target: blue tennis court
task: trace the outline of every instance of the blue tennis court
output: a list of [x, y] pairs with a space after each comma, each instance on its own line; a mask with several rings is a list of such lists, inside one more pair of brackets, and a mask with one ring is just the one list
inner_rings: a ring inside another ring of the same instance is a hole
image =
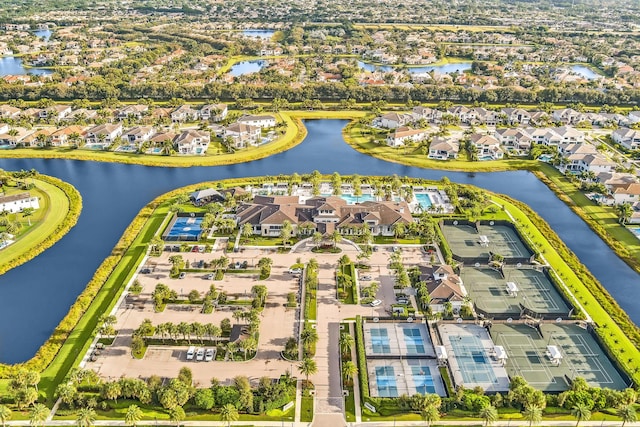
[[170, 230], [165, 236], [165, 240], [197, 240], [202, 232], [200, 225], [202, 221], [202, 217], [177, 217], [172, 225]]
[[375, 354], [390, 354], [391, 350], [387, 329], [381, 328], [370, 328], [370, 339], [372, 352]]
[[425, 348], [424, 343], [421, 332], [419, 328], [403, 328], [403, 332], [406, 349], [406, 353], [409, 355], [421, 354], [425, 354]]
[[474, 335], [466, 335], [464, 336], [449, 336], [450, 343], [457, 361], [464, 383], [496, 383], [497, 379], [490, 362], [485, 354], [486, 352], [481, 343]]
[[436, 388], [434, 382], [434, 380], [428, 367], [420, 366], [412, 366], [411, 371], [412, 377], [415, 387], [417, 393], [425, 394], [429, 393], [430, 394], [436, 393]]
[[375, 369], [376, 382], [376, 386], [378, 393], [379, 397], [398, 397], [398, 391], [397, 387], [395, 369], [391, 366], [377, 366]]

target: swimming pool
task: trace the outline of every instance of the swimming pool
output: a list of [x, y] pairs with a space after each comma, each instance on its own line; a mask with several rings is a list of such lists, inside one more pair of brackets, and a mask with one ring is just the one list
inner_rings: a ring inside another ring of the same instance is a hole
[[[360, 203], [366, 201], [375, 201], [375, 197], [373, 195], [369, 194], [364, 194], [360, 196], [357, 197], [349, 194], [343, 194], [339, 196], [337, 196], [344, 200], [349, 204], [354, 205], [352, 204]], [[331, 196], [331, 194], [322, 194], [323, 197], [327, 197]]]
[[631, 232], [632, 233], [639, 239], [640, 239], [640, 227], [628, 227], [628, 228]]
[[418, 194], [414, 194], [414, 196], [416, 203], [420, 204], [423, 209], [425, 209], [429, 208], [433, 204], [429, 194], [425, 193], [420, 193]]
[[398, 397], [398, 391], [395, 372], [394, 368], [391, 366], [378, 366], [375, 368], [376, 384], [378, 392], [379, 397]]
[[165, 240], [197, 240], [201, 233], [201, 229], [200, 225], [203, 219], [199, 217], [177, 217], [172, 225], [170, 230], [165, 236]]
[[420, 329], [416, 328], [403, 328], [403, 332], [404, 340], [406, 348], [406, 352], [408, 355], [425, 354], [425, 349], [424, 342], [421, 335]]
[[391, 349], [389, 341], [388, 332], [386, 329], [378, 328], [370, 328], [370, 339], [372, 351], [375, 354], [387, 354], [391, 353]]
[[436, 393], [436, 389], [433, 377], [429, 368], [425, 366], [412, 366], [411, 369], [412, 377], [415, 387], [417, 393], [425, 394], [429, 393], [431, 394]]

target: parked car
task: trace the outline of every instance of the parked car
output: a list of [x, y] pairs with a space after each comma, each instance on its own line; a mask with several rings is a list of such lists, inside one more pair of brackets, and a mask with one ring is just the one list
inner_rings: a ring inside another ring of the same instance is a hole
[[374, 307], [378, 306], [382, 304], [382, 301], [378, 299], [374, 300], [369, 304], [373, 307]]
[[370, 275], [362, 275], [361, 277], [360, 275], [360, 280], [364, 281], [368, 281], [372, 280], [372, 276]]
[[208, 274], [207, 274], [205, 278], [208, 280], [213, 280], [215, 276], [214, 273], [210, 273]]
[[193, 360], [195, 353], [196, 350], [194, 346], [190, 346], [187, 351], [186, 358], [188, 360]]
[[196, 361], [203, 361], [204, 359], [205, 352], [204, 348], [198, 348], [196, 354]]
[[293, 274], [301, 274], [303, 269], [299, 268], [288, 269], [288, 273]]
[[208, 362], [213, 360], [214, 356], [214, 351], [212, 348], [208, 348], [205, 353], [205, 361], [207, 361]]
[[141, 270], [141, 274], [147, 274], [151, 273], [151, 270], [148, 268], [144, 268]]
[[179, 275], [179, 279], [184, 279], [186, 277], [186, 273], [185, 272], [181, 272]]
[[405, 298], [398, 298], [397, 301], [397, 303], [403, 305], [407, 305], [409, 304], [409, 300]]

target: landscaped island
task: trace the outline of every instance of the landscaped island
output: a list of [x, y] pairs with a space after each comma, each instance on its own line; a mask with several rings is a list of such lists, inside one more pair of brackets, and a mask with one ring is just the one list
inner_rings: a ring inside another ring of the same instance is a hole
[[82, 208], [82, 198], [74, 187], [56, 178], [40, 175], [35, 171], [7, 172], [0, 170], [0, 187], [3, 191], [0, 198], [0, 274], [26, 262], [50, 247], [67, 233], [76, 223]]
[[[260, 177], [196, 184], [159, 196], [140, 212], [52, 337], [24, 368], [40, 373], [39, 389], [50, 405], [55, 397], [62, 400], [55, 419], [94, 417], [137, 419], [280, 420], [309, 421], [314, 400], [331, 404], [327, 386], [335, 380], [347, 393], [344, 404], [347, 420], [436, 420], [445, 412], [449, 420], [461, 417], [536, 419], [573, 414], [577, 404], [600, 420], [615, 414], [628, 422], [635, 418], [636, 393], [626, 387], [639, 375], [638, 330], [597, 282], [541, 218], [522, 203], [471, 186], [399, 177], [323, 176], [316, 172], [306, 175], [283, 176], [272, 182]], [[4, 367], [14, 412], [32, 419], [37, 415], [33, 391], [38, 377], [16, 367]], [[327, 354], [328, 340], [339, 340], [341, 364]], [[296, 393], [301, 395], [301, 408], [295, 408]], [[235, 363], [241, 363], [243, 375], [239, 375]], [[262, 377], [258, 384], [247, 377]]]

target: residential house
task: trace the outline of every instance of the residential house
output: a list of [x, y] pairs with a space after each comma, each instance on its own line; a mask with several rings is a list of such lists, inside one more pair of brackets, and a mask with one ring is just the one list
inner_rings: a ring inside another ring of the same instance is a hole
[[448, 113], [456, 117], [460, 120], [460, 123], [468, 124], [471, 123], [474, 118], [475, 120], [475, 112], [471, 109], [465, 106], [461, 105], [457, 105], [450, 107], [447, 111]]
[[20, 116], [22, 112], [22, 110], [16, 107], [10, 105], [4, 104], [0, 106], [0, 117], [6, 119], [19, 119]]
[[20, 145], [26, 147], [42, 147], [46, 145], [50, 138], [50, 135], [57, 130], [54, 128], [48, 127], [33, 131], [28, 134], [20, 141]]
[[242, 123], [235, 123], [225, 128], [224, 133], [225, 138], [229, 137], [233, 139], [233, 144], [235, 148], [245, 148], [250, 145], [257, 145], [260, 140], [261, 134], [261, 128], [256, 126], [249, 125]]
[[[10, 129], [16, 132], [7, 131], [6, 133], [0, 134], [0, 146], [7, 145], [14, 147], [16, 146], [23, 145], [23, 140], [34, 131], [30, 130], [20, 127]], [[16, 135], [12, 135], [13, 132]]]
[[74, 110], [64, 118], [64, 121], [70, 122], [77, 121], [75, 122], [87, 121], [91, 121], [95, 120], [98, 116], [97, 111], [93, 109], [80, 108], [75, 110]]
[[128, 105], [118, 110], [115, 117], [119, 120], [132, 119], [139, 121], [148, 113], [149, 109], [149, 105], [139, 104], [132, 105]]
[[572, 127], [562, 126], [554, 129], [555, 133], [561, 138], [561, 144], [572, 143], [584, 143], [584, 133]]
[[118, 123], [119, 124], [103, 124], [92, 127], [88, 129], [85, 135], [86, 144], [92, 144], [92, 148], [99, 148], [104, 149], [113, 144], [118, 137], [122, 134], [123, 130], [122, 125]]
[[569, 108], [566, 108], [553, 111], [552, 116], [553, 120], [559, 122], [563, 123], [565, 125], [574, 125], [578, 123], [583, 120], [583, 114], [573, 109]]
[[400, 113], [396, 113], [392, 112], [383, 115], [377, 119], [378, 125], [383, 128], [393, 129], [398, 128], [407, 124], [413, 121], [413, 116], [409, 114]]
[[640, 131], [632, 129], [626, 128], [620, 128], [612, 132], [611, 137], [613, 141], [620, 144], [627, 149], [631, 150], [635, 150], [640, 149]]
[[629, 123], [633, 124], [638, 123], [640, 122], [640, 111], [636, 110], [632, 110], [634, 111], [630, 111], [627, 116]]
[[633, 204], [640, 202], [640, 183], [636, 182], [614, 185], [609, 187], [610, 194], [613, 199], [613, 204], [617, 205], [618, 204], [628, 203]]
[[438, 124], [440, 123], [442, 116], [442, 112], [439, 110], [421, 106], [415, 106], [412, 110], [413, 121], [425, 120], [431, 123]]
[[60, 128], [51, 133], [48, 138], [49, 145], [56, 147], [63, 146], [67, 146], [71, 144], [79, 144], [80, 140], [84, 137], [85, 129], [84, 127], [78, 126], [73, 125]]
[[39, 209], [39, 202], [38, 197], [32, 197], [29, 192], [22, 193], [5, 196], [0, 196], [0, 212], [7, 211], [11, 213], [15, 213], [22, 212], [26, 208]]
[[469, 111], [469, 119], [471, 123], [480, 123], [489, 126], [496, 126], [501, 120], [499, 114], [497, 112], [480, 107], [475, 107]]
[[274, 117], [269, 115], [263, 115], [259, 116], [255, 115], [248, 115], [240, 117], [237, 121], [237, 123], [253, 126], [263, 129], [266, 128], [271, 128], [276, 126], [276, 121]]
[[203, 120], [207, 120], [215, 122], [219, 122], [223, 120], [227, 117], [228, 112], [228, 108], [227, 104], [207, 104], [200, 109], [200, 115]]
[[442, 138], [437, 137], [434, 138], [429, 147], [428, 158], [433, 159], [440, 160], [455, 159], [458, 157], [459, 149], [459, 143]]
[[205, 155], [210, 142], [210, 136], [209, 132], [192, 129], [183, 131], [175, 140], [174, 143], [176, 147], [176, 151], [180, 154], [187, 155]]
[[398, 128], [387, 136], [386, 142], [388, 146], [394, 147], [398, 147], [404, 145], [408, 142], [415, 142], [423, 140], [427, 138], [428, 134], [424, 129], [412, 129], [404, 126]]
[[431, 301], [430, 305], [432, 312], [443, 312], [447, 304], [451, 305], [453, 313], [458, 314], [465, 300], [467, 293], [461, 278], [454, 272], [452, 267], [448, 265], [441, 265], [430, 267], [420, 267], [421, 274], [427, 284], [427, 288]]
[[155, 129], [151, 126], [136, 126], [126, 131], [123, 135], [123, 139], [130, 145], [134, 145], [140, 147], [144, 143], [150, 140], [155, 133]]
[[509, 152], [512, 152], [517, 155], [526, 155], [530, 150], [533, 140], [524, 130], [517, 128], [503, 128], [501, 129], [497, 129], [494, 135], [501, 145], [505, 146]]
[[523, 109], [519, 108], [504, 108], [500, 111], [506, 116], [506, 123], [510, 125], [515, 125], [517, 124], [525, 126], [529, 124], [531, 120], [531, 114], [527, 111]]
[[171, 121], [175, 123], [179, 122], [183, 122], [196, 121], [200, 118], [199, 111], [194, 109], [189, 105], [185, 104], [175, 109], [171, 113]]
[[71, 106], [67, 105], [57, 105], [57, 104], [50, 107], [39, 110], [38, 114], [38, 118], [43, 120], [52, 119], [56, 120], [60, 120], [64, 118], [69, 115], [72, 111]]
[[501, 150], [499, 141], [493, 136], [476, 133], [469, 136], [470, 141], [475, 147], [477, 151], [478, 160], [495, 160], [502, 159], [504, 155], [503, 151]]

